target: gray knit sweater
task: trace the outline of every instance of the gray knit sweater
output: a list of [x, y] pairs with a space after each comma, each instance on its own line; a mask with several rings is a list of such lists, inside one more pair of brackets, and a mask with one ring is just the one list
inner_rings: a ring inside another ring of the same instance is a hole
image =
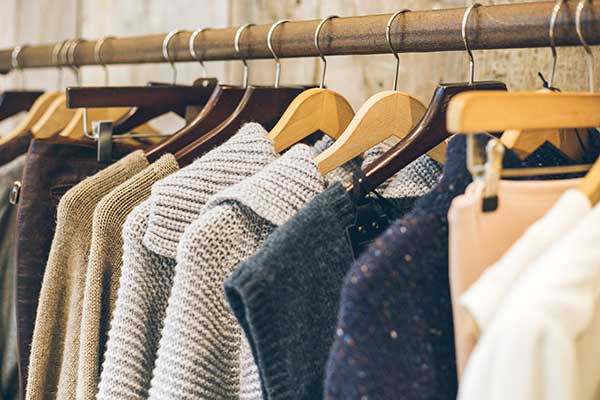
[[247, 124], [226, 143], [213, 150], [191, 164], [154, 185], [149, 199], [137, 206], [128, 217], [123, 229], [124, 249], [122, 273], [99, 385], [98, 400], [139, 399], [147, 398], [165, 313], [174, 275], [176, 245], [184, 229], [198, 215], [201, 208], [213, 194], [252, 175], [277, 157], [264, 129], [259, 124]]
[[244, 398], [261, 399], [261, 391], [257, 373], [249, 373], [250, 382], [239, 383], [246, 378], [240, 376], [240, 363], [253, 364], [252, 354], [247, 350], [245, 360], [241, 360], [241, 330], [227, 304], [223, 291], [223, 284], [239, 263], [253, 254], [272, 231], [291, 217], [310, 200], [326, 188], [326, 181], [320, 174], [314, 160], [315, 152], [307, 146], [299, 144], [255, 175], [221, 192], [209, 200], [198, 218], [186, 230], [178, 247], [176, 272], [168, 307], [150, 392], [150, 399], [229, 400]]

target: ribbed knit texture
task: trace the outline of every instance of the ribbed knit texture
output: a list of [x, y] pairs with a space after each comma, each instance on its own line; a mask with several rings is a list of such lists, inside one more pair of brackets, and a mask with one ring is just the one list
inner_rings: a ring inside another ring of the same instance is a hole
[[[186, 229], [178, 248], [176, 273], [168, 307], [150, 392], [150, 399], [190, 399], [232, 400], [240, 398], [240, 363], [250, 362], [241, 359], [241, 330], [227, 304], [223, 291], [223, 283], [241, 261], [252, 255], [275, 227], [284, 223], [312, 198], [325, 189], [325, 181], [318, 172], [312, 149], [300, 143], [252, 177], [219, 193], [209, 201], [198, 218]], [[243, 393], [246, 398], [261, 399], [259, 384], [255, 382], [256, 393]], [[258, 383], [258, 375], [253, 380]]]
[[[355, 222], [357, 212], [352, 196], [338, 183], [317, 196], [291, 219], [273, 232], [255, 255], [242, 263], [225, 284], [226, 294], [232, 309], [249, 340], [260, 371], [265, 399], [316, 399], [322, 397], [325, 366], [334, 335], [339, 295], [345, 273], [352, 265], [352, 249], [346, 235], [346, 228]], [[424, 155], [386, 183], [387, 188], [382, 192], [395, 206], [386, 210], [390, 218], [399, 217], [413, 206], [416, 197], [430, 190], [441, 174], [441, 165]], [[365, 165], [376, 157], [365, 157]]]
[[57, 226], [43, 280], [36, 319], [31, 351], [26, 399], [74, 399], [75, 395], [84, 284], [92, 232], [92, 218], [95, 207], [102, 197], [115, 187], [149, 165], [142, 150], [134, 152], [93, 176], [82, 181], [65, 194], [58, 205], [57, 216]]
[[159, 180], [178, 170], [178, 165], [174, 155], [166, 154], [143, 170], [114, 189], [99, 202], [95, 210], [93, 218], [92, 238], [85, 286], [81, 328], [81, 341], [79, 355], [76, 400], [94, 400], [97, 394], [101, 363], [105, 349], [106, 339], [115, 303], [121, 272], [123, 249], [122, 228], [127, 216], [134, 207], [150, 195], [151, 186]]
[[15, 181], [20, 180], [25, 164], [26, 155], [21, 155], [0, 166], [0, 399], [7, 400], [17, 400], [19, 395], [18, 365], [17, 358], [17, 336], [15, 300], [15, 272], [16, 266], [14, 254], [15, 248], [15, 238], [17, 226], [16, 218], [17, 207], [9, 202], [9, 195]]
[[[413, 210], [395, 223], [369, 247], [353, 265], [346, 276], [341, 293], [336, 334], [327, 365], [325, 399], [387, 399], [428, 400], [455, 399], [457, 392], [457, 377], [454, 348], [454, 334], [448, 276], [448, 210], [453, 199], [463, 192], [472, 179], [466, 167], [466, 138], [461, 134], [450, 140], [442, 179], [431, 191], [420, 199]], [[519, 166], [538, 166], [541, 161], [556, 161], [555, 153], [542, 149], [521, 163], [514, 153], [507, 151], [504, 158], [504, 167]], [[477, 138], [485, 145], [489, 136]]]
[[[252, 175], [277, 157], [264, 129], [259, 124], [246, 124], [230, 140], [179, 171], [153, 185], [150, 198], [137, 206], [127, 219], [123, 229], [124, 248], [122, 274], [108, 340], [100, 381], [98, 399], [143, 399], [147, 397], [175, 270], [175, 260], [171, 245], [175, 235], [175, 245], [178, 240], [177, 234], [197, 217], [201, 209], [213, 194]], [[145, 235], [151, 238], [150, 242], [156, 252], [147, 247], [143, 239]], [[168, 240], [161, 239], [162, 233]], [[159, 215], [153, 214], [158, 209]]]

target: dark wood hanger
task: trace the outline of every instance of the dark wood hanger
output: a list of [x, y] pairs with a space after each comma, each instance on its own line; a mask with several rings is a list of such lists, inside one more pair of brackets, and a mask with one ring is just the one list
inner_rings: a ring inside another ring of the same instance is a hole
[[193, 105], [204, 105], [209, 101], [217, 83], [216, 79], [207, 78], [196, 81], [193, 86], [172, 85], [152, 83], [144, 87], [73, 87], [67, 88], [67, 107], [72, 108], [115, 107], [134, 107], [131, 111], [114, 123], [113, 134], [120, 134], [126, 133], [137, 127], [161, 115], [173, 112], [185, 118], [186, 107]]
[[151, 162], [156, 160], [166, 153], [175, 153], [187, 146], [208, 132], [215, 128], [227, 118], [232, 115], [242, 100], [247, 89], [232, 86], [218, 85], [213, 92], [209, 100], [197, 116], [188, 124], [161, 143], [157, 144], [146, 152], [147, 159]]
[[[471, 83], [449, 83], [441, 84], [437, 87], [432, 99], [424, 115], [412, 131], [403, 139], [365, 169], [364, 173], [365, 177], [364, 188], [376, 188], [403, 168], [447, 139], [451, 135], [448, 131], [446, 125], [446, 112], [450, 99], [459, 93], [476, 90], [507, 90], [506, 84], [495, 81], [484, 81]], [[353, 192], [355, 186], [351, 184], [346, 188], [349, 193]]]
[[260, 87], [248, 87], [239, 105], [233, 113], [217, 127], [213, 129], [184, 148], [176, 152], [175, 156], [180, 166], [188, 165], [195, 159], [231, 138], [245, 122], [257, 122], [268, 130], [272, 129], [294, 98], [306, 89], [302, 88], [282, 88]]
[[39, 97], [45, 92], [41, 91], [5, 91], [0, 94], [0, 121], [15, 115], [23, 111], [28, 111], [32, 106], [38, 97]]

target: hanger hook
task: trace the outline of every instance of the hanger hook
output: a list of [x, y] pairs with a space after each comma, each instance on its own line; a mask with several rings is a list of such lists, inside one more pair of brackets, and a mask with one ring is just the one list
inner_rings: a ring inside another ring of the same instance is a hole
[[272, 44], [272, 38], [273, 34], [277, 27], [284, 24], [284, 23], [291, 22], [289, 19], [283, 19], [274, 23], [270, 28], [268, 32], [267, 39], [267, 43], [268, 47], [271, 52], [276, 63], [276, 73], [274, 87], [277, 88], [279, 87], [281, 70], [281, 65], [280, 60], [275, 51]]
[[101, 65], [104, 71], [104, 85], [107, 86], [109, 85], [109, 72], [106, 64], [103, 59], [102, 54], [102, 48], [107, 41], [116, 38], [113, 36], [107, 36], [97, 41], [94, 48], [94, 57], [95, 63]]
[[201, 66], [203, 72], [202, 74], [202, 78], [206, 78], [207, 76], [207, 70], [203, 60], [199, 57], [195, 49], [195, 42], [197, 37], [203, 32], [207, 30], [206, 28], [202, 28], [195, 30], [191, 35], [189, 41], [189, 50], [191, 55], [194, 60], [198, 61]]
[[396, 60], [396, 65], [393, 86], [393, 91], [397, 91], [397, 83], [399, 75], [399, 71], [400, 61], [398, 53], [395, 49], [392, 42], [391, 35], [391, 28], [396, 17], [407, 12], [412, 11], [408, 9], [404, 9], [393, 14], [387, 22], [385, 34], [388, 45]]
[[334, 18], [338, 18], [338, 15], [330, 15], [321, 20], [317, 27], [315, 31], [314, 40], [315, 46], [323, 63], [323, 68], [320, 85], [319, 87], [322, 88], [324, 87], [324, 84], [327, 66], [327, 62], [321, 50], [319, 43], [319, 38], [320, 32], [325, 23]]
[[75, 74], [76, 82], [77, 86], [81, 86], [81, 76], [79, 67], [75, 63], [75, 54], [77, 47], [85, 40], [79, 39], [74, 39], [69, 45], [67, 49], [66, 54], [67, 63]]
[[19, 56], [22, 51], [26, 46], [27, 45], [22, 45], [20, 46], [16, 46], [13, 50], [11, 54], [11, 60], [12, 68], [19, 72], [19, 74], [21, 78], [21, 90], [23, 90], [25, 86], [25, 78], [22, 67], [19, 60]]
[[585, 38], [583, 32], [582, 21], [582, 17], [583, 13], [586, 3], [592, 3], [588, 0], [582, 0], [577, 4], [576, 15], [576, 31], [580, 41], [586, 53], [586, 58], [588, 70], [588, 80], [589, 90], [592, 94], [594, 91], [594, 73], [593, 54], [590, 47]]
[[242, 26], [237, 29], [234, 39], [234, 45], [235, 49], [243, 64], [244, 69], [243, 82], [243, 87], [246, 88], [248, 87], [249, 74], [249, 70], [248, 65], [246, 59], [242, 55], [240, 47], [240, 39], [243, 31], [255, 24], [250, 23]]
[[565, 0], [557, 0], [552, 12], [550, 21], [549, 32], [549, 38], [552, 55], [552, 60], [551, 69], [549, 77], [549, 87], [552, 88], [554, 82], [555, 74], [557, 63], [557, 53], [555, 41], [555, 27], [558, 16], [562, 6]]
[[169, 48], [169, 44], [172, 39], [180, 33], [184, 31], [178, 29], [170, 32], [165, 35], [162, 46], [162, 51], [164, 60], [170, 64], [173, 71], [173, 77], [172, 84], [175, 85], [177, 81], [177, 69], [174, 60], [170, 57]]
[[59, 56], [63, 48], [68, 41], [64, 40], [58, 43], [53, 47], [52, 58], [52, 64], [56, 66], [58, 70], [57, 79], [57, 90], [62, 90], [63, 72], [63, 67], [59, 60]]
[[461, 30], [462, 37], [469, 59], [469, 85], [473, 84], [474, 80], [474, 73], [475, 67], [473, 54], [469, 45], [468, 40], [467, 30], [468, 22], [469, 17], [473, 9], [481, 6], [481, 3], [474, 3], [466, 9], [463, 16]]

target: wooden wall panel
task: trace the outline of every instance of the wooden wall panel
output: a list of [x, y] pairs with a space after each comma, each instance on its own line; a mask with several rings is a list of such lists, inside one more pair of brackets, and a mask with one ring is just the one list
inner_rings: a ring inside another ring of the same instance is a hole
[[[167, 31], [178, 28], [191, 30], [201, 27], [218, 27], [248, 23], [268, 23], [284, 18], [292, 20], [318, 18], [332, 14], [341, 16], [391, 12], [405, 8], [414, 10], [437, 8], [460, 7], [471, 3], [466, 0], [170, 0], [1, 0], [0, 5], [0, 21], [4, 34], [0, 36], [0, 46], [9, 46], [15, 43], [53, 41], [76, 36], [95, 38], [111, 35], [136, 35]], [[357, 109], [372, 93], [391, 88], [394, 71], [394, 58], [390, 55], [328, 57], [327, 86], [343, 93]], [[538, 70], [548, 75], [551, 58], [549, 49], [476, 51], [476, 78], [504, 80], [512, 90], [528, 90], [540, 88], [541, 82], [537, 76]], [[465, 80], [467, 75], [466, 53], [454, 52], [431, 54], [401, 54], [399, 89], [410, 93], [427, 103], [437, 82]], [[584, 55], [582, 48], [559, 48], [559, 59], [555, 84], [565, 90], [582, 90], [587, 88]], [[111, 84], [142, 84], [150, 80], [170, 82], [172, 69], [165, 65], [155, 65], [110, 67]], [[282, 60], [282, 84], [314, 84], [320, 80], [321, 61], [313, 58]], [[242, 67], [240, 62], [212, 62], [208, 64], [209, 73], [226, 83], [241, 83]], [[251, 61], [251, 82], [257, 84], [272, 84], [274, 77], [274, 62], [270, 60]], [[56, 85], [56, 72], [51, 70], [25, 73], [28, 86], [43, 86], [50, 89]], [[179, 83], [190, 83], [202, 70], [196, 63], [178, 64]], [[101, 84], [103, 80], [102, 68], [90, 67], [83, 70], [83, 84]], [[160, 126], [167, 130], [172, 129], [177, 120], [165, 119]], [[1, 79], [5, 87], [14, 86], [17, 81], [13, 76]], [[484, 4], [517, 2], [522, 0], [484, 0]], [[596, 69], [596, 86], [600, 88], [600, 72]], [[600, 58], [600, 48], [595, 48], [596, 61]], [[72, 83], [71, 74], [66, 73], [67, 83]]]

